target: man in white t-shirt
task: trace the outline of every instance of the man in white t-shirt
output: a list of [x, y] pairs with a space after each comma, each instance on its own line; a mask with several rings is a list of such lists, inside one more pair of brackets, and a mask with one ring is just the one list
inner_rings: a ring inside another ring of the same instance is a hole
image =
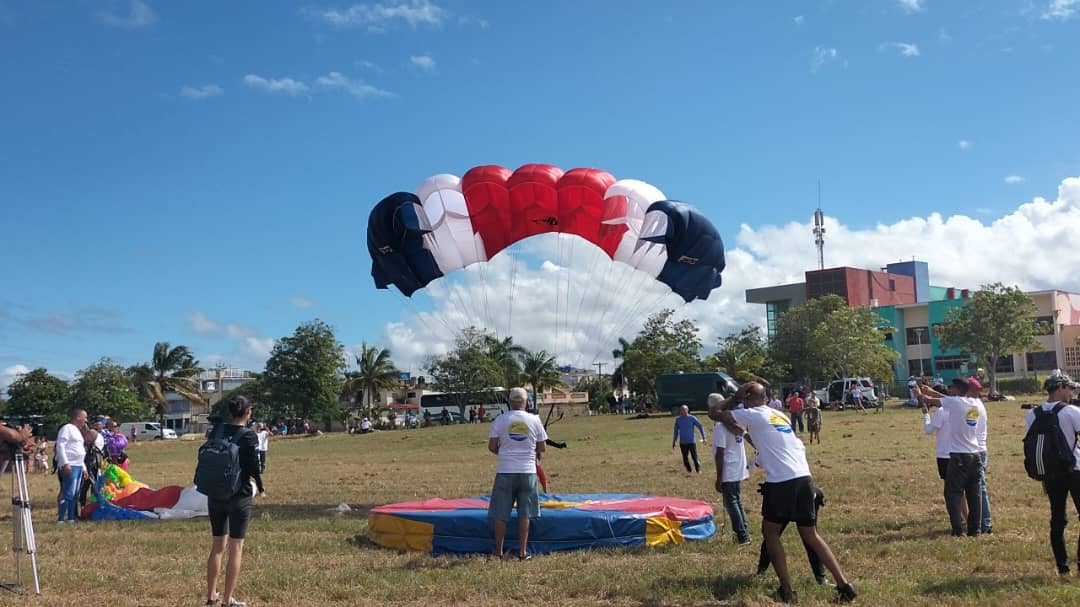
[[260, 423], [256, 432], [257, 442], [256, 451], [259, 461], [260, 474], [265, 473], [266, 462], [268, 451], [268, 446], [270, 434], [268, 426], [264, 423]]
[[[1059, 427], [1067, 445], [1071, 447], [1076, 463], [1071, 474], [1063, 478], [1048, 479], [1043, 481], [1044, 489], [1049, 501], [1051, 513], [1050, 530], [1050, 543], [1059, 573], [1063, 575], [1069, 574], [1068, 555], [1063, 533], [1069, 520], [1066, 511], [1067, 501], [1070, 494], [1077, 513], [1080, 514], [1080, 445], [1077, 440], [1077, 433], [1080, 433], [1080, 408], [1068, 404], [1075, 397], [1080, 385], [1065, 374], [1058, 373], [1050, 376], [1043, 385], [1048, 394], [1047, 402], [1041, 405], [1042, 412], [1050, 415], [1059, 403], [1065, 404], [1056, 413]], [[1037, 417], [1033, 409], [1027, 414], [1026, 425], [1029, 430]], [[1080, 546], [1076, 557], [1080, 563]]]
[[77, 519], [77, 494], [84, 475], [84, 461], [86, 454], [86, 434], [87, 414], [85, 410], [77, 409], [72, 412], [69, 422], [59, 428], [55, 446], [56, 469], [61, 483], [61, 494], [58, 506], [58, 523], [69, 522], [74, 523]]
[[[764, 387], [755, 381], [741, 386], [736, 394], [719, 406], [710, 406], [709, 418], [723, 423], [734, 435], [748, 434], [758, 453], [757, 462], [765, 470], [766, 478], [763, 486], [762, 531], [769, 555], [780, 582], [777, 598], [790, 604], [798, 601], [792, 586], [780, 533], [788, 522], [795, 522], [803, 542], [815, 552], [836, 580], [839, 602], [851, 602], [857, 595], [855, 588], [846, 579], [837, 560], [826, 543], [817, 532], [815, 499], [816, 491], [812, 481], [803, 443], [794, 434], [789, 420], [784, 413], [765, 406], [768, 401]], [[732, 409], [740, 401], [745, 408]]]
[[[715, 425], [712, 443], [712, 447], [716, 469], [715, 490], [723, 495], [725, 509], [728, 513], [737, 544], [744, 545], [751, 542], [746, 515], [741, 500], [741, 483], [749, 477], [743, 437], [735, 435], [720, 422]], [[722, 395], [714, 393], [708, 396], [709, 407], [719, 406], [725, 399]]]
[[[922, 406], [923, 412], [923, 429], [926, 434], [935, 436], [935, 453], [937, 469], [940, 480], [945, 481], [950, 458], [951, 446], [948, 432], [944, 430], [949, 413], [943, 408], [936, 408], [932, 415], [924, 402]], [[961, 501], [961, 516], [966, 521], [968, 514], [967, 501]], [[957, 395], [954, 388], [950, 386], [941, 388], [947, 390], [949, 395]], [[946, 498], [946, 509], [948, 503]]]
[[494, 556], [502, 557], [507, 522], [516, 503], [518, 522], [518, 559], [531, 560], [527, 547], [530, 520], [540, 516], [537, 482], [537, 454], [544, 452], [547, 435], [539, 416], [525, 411], [528, 400], [527, 392], [522, 388], [512, 388], [509, 392], [509, 411], [496, 417], [489, 434], [488, 450], [498, 456], [496, 474], [489, 505], [488, 517], [493, 519], [494, 533]]
[[[967, 499], [968, 513], [966, 522], [967, 535], [976, 536], [980, 534], [982, 519], [982, 497], [980, 487], [982, 468], [978, 438], [980, 419], [986, 416], [985, 408], [978, 398], [943, 395], [924, 385], [920, 385], [920, 404], [940, 406], [949, 412], [941, 431], [946, 432], [950, 450], [945, 482], [945, 497], [953, 536], [962, 536], [964, 532], [964, 519], [960, 501]], [[951, 381], [957, 393], [967, 393], [969, 381], [958, 377]]]

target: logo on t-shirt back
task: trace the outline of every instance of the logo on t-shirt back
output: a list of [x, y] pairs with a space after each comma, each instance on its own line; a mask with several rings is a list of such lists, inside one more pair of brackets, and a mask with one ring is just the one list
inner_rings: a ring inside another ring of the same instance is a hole
[[966, 416], [966, 424], [971, 427], [975, 427], [977, 425], [977, 421], [979, 417], [979, 413], [977, 409], [973, 407], [967, 411]]
[[529, 435], [529, 425], [523, 421], [512, 421], [508, 427], [508, 435], [510, 439], [519, 442], [528, 439]]
[[770, 414], [769, 423], [778, 431], [782, 433], [792, 433], [790, 422], [786, 417], [778, 413], [774, 412]]

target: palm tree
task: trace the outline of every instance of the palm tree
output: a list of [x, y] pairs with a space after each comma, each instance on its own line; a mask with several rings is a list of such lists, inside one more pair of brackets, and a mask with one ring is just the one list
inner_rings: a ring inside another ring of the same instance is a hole
[[364, 341], [361, 345], [361, 351], [355, 358], [357, 369], [348, 375], [342, 392], [351, 396], [361, 393], [363, 397], [363, 410], [366, 415], [372, 406], [375, 394], [380, 390], [392, 388], [398, 384], [400, 373], [391, 360], [390, 349], [370, 347]]
[[502, 380], [506, 388], [512, 387], [518, 383], [522, 370], [520, 360], [526, 355], [527, 351], [523, 346], [513, 344], [513, 337], [509, 336], [500, 340], [486, 335], [484, 343], [487, 356], [498, 366], [503, 375]]
[[[532, 387], [535, 404], [539, 409], [539, 397], [542, 389], [559, 385], [561, 381], [554, 356], [549, 355], [546, 351], [542, 350], [536, 352], [526, 351], [522, 358], [522, 375]], [[554, 407], [553, 402], [548, 416], [550, 419], [550, 414]]]
[[612, 388], [619, 389], [629, 386], [629, 380], [626, 374], [626, 357], [632, 345], [624, 338], [618, 337], [619, 347], [611, 351], [613, 358], [616, 362], [621, 361], [612, 372]]
[[141, 396], [154, 404], [159, 419], [160, 437], [164, 438], [165, 414], [168, 404], [166, 393], [173, 391], [192, 404], [201, 405], [205, 404], [199, 393], [198, 375], [203, 371], [187, 347], [182, 345], [172, 348], [168, 342], [157, 342], [155, 346], [151, 363], [136, 365], [128, 370], [133, 383]]

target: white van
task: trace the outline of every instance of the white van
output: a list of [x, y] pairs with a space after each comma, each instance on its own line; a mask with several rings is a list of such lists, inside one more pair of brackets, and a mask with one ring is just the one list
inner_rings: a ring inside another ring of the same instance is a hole
[[[160, 439], [162, 436], [161, 426], [158, 422], [146, 421], [138, 422], [126, 422], [119, 425], [119, 431], [130, 439], [134, 436], [135, 440], [149, 440]], [[175, 439], [178, 437], [173, 429], [165, 428], [163, 435], [165, 439]]]
[[881, 402], [878, 397], [877, 392], [872, 380], [868, 377], [849, 377], [841, 379], [834, 380], [825, 386], [814, 391], [822, 406], [837, 409], [844, 409], [851, 383], [858, 383], [864, 402], [874, 406], [880, 406]]

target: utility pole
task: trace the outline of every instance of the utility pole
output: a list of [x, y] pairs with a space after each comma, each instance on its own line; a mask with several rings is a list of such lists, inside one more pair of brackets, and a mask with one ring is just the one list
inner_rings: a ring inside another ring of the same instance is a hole
[[598, 367], [598, 383], [602, 381], [602, 367], [606, 364], [602, 362], [598, 362], [600, 363], [593, 363], [595, 364], [593, 365]]

